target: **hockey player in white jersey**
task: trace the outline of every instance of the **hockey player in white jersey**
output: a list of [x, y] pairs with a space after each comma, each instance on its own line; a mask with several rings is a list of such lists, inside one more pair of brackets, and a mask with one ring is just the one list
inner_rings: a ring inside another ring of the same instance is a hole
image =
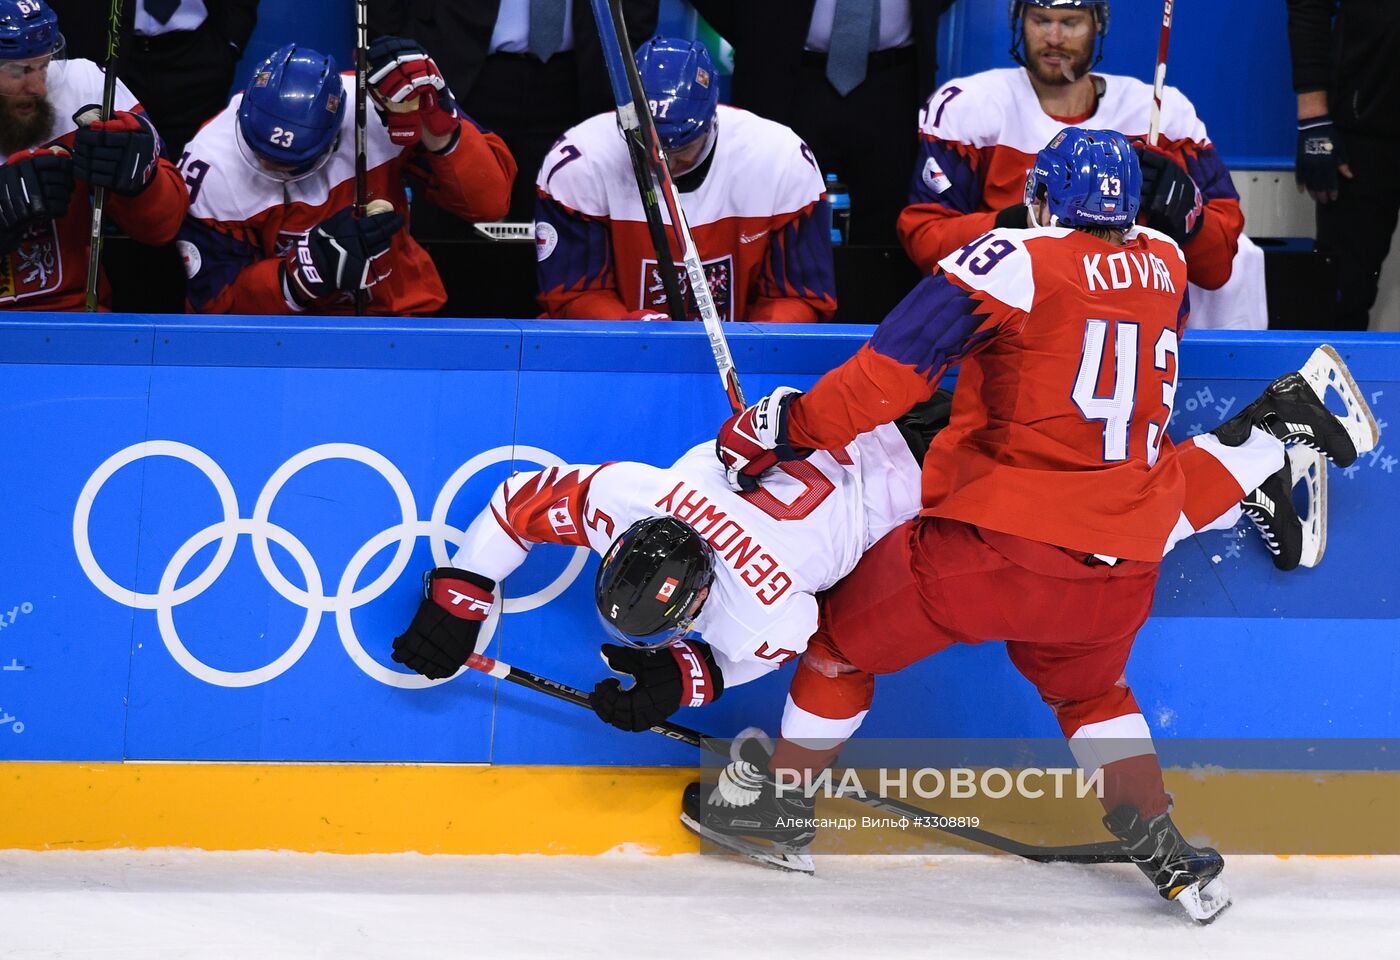
[[[719, 316], [723, 321], [814, 322], [830, 319], [836, 307], [829, 215], [824, 199], [824, 181], [810, 150], [791, 129], [749, 112], [719, 105], [716, 74], [703, 43], [656, 37], [642, 45], [637, 54], [638, 68]], [[545, 157], [537, 179], [536, 237], [539, 302], [545, 317], [557, 319], [667, 319], [665, 293], [642, 203], [614, 113], [593, 116], [565, 133]], [[686, 292], [688, 318], [700, 317], [693, 298]]]
[[[912, 261], [926, 272], [946, 255], [995, 226], [1021, 228], [1029, 226], [1022, 187], [1036, 152], [1066, 124], [1119, 130], [1133, 141], [1146, 141], [1153, 98], [1152, 86], [1132, 77], [1094, 71], [1109, 40], [1110, 0], [1014, 0], [1010, 3], [1011, 55], [1019, 64], [948, 80], [929, 98], [919, 117], [919, 155], [911, 182], [909, 202], [898, 220], [898, 238]], [[1170, 235], [1183, 248], [1187, 261], [1193, 327], [1261, 329], [1266, 326], [1263, 254], [1243, 233], [1244, 216], [1228, 170], [1191, 101], [1174, 86], [1163, 91], [1159, 138], [1155, 144], [1140, 147], [1143, 179], [1140, 222]]]
[[621, 643], [602, 647], [610, 667], [637, 680], [629, 691], [610, 678], [595, 687], [592, 704], [600, 719], [626, 730], [644, 731], [681, 708], [713, 702], [725, 689], [767, 674], [802, 653], [817, 626], [817, 593], [835, 584], [880, 537], [908, 517], [918, 502], [920, 477], [918, 457], [897, 427], [888, 425], [859, 437], [843, 450], [819, 453], [775, 475], [761, 490], [733, 492], [709, 442], [694, 447], [668, 469], [632, 462], [560, 467], [516, 474], [497, 489], [489, 506], [470, 524], [452, 566], [428, 574], [427, 594], [408, 631], [394, 641], [394, 659], [433, 679], [451, 676], [463, 665], [495, 600], [494, 588], [522, 563], [533, 544], [547, 542], [589, 547], [603, 555], [595, 595], [606, 632]]

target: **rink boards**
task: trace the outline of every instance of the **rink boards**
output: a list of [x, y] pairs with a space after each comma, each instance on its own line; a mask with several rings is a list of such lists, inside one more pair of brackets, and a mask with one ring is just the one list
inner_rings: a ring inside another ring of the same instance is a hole
[[[356, 778], [358, 769], [435, 776], [385, 764], [492, 764], [481, 772], [454, 767], [432, 782], [452, 796], [475, 776], [542, 784], [542, 777], [654, 776], [658, 797], [670, 790], [694, 756], [673, 742], [606, 729], [586, 712], [471, 673], [433, 686], [398, 669], [387, 652], [415, 608], [421, 572], [447, 560], [451, 542], [512, 468], [633, 458], [662, 464], [711, 435], [727, 408], [701, 331], [667, 325], [111, 316], [92, 322], [11, 314], [0, 323], [0, 420], [9, 453], [0, 482], [8, 517], [0, 560], [0, 760], [77, 762], [0, 767], [0, 807], [47, 803], [61, 782], [147, 793], [155, 779], [176, 792], [225, 770], [282, 771], [281, 762], [317, 764], [280, 777]], [[1213, 532], [1179, 548], [1165, 561], [1154, 617], [1139, 638], [1127, 674], [1158, 737], [1396, 737], [1400, 531], [1395, 445], [1382, 444], [1348, 471], [1332, 470], [1328, 557], [1318, 570], [1278, 574], [1252, 532]], [[952, 650], [882, 683], [864, 732], [881, 736], [1055, 736], [1054, 720], [995, 644]], [[602, 676], [590, 595], [595, 559], [543, 546], [506, 585], [505, 612], [493, 626], [489, 654], [586, 689]], [[1172, 434], [1181, 437], [1221, 423], [1278, 373], [1303, 363], [1318, 337], [1193, 333], [1186, 338]], [[729, 337], [750, 398], [783, 383], [803, 387], [858, 348], [870, 328], [732, 326]], [[1333, 337], [1383, 423], [1400, 401], [1400, 336]], [[776, 728], [787, 675], [735, 689], [706, 711], [683, 711], [680, 721], [724, 736], [749, 723]], [[249, 766], [164, 767], [123, 761], [230, 762]]]

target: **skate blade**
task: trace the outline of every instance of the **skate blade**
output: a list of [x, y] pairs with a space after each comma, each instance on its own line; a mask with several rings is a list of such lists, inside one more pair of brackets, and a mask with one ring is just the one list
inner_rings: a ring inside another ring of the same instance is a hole
[[1325, 551], [1327, 539], [1327, 517], [1328, 495], [1326, 458], [1317, 450], [1302, 446], [1297, 446], [1288, 450], [1286, 455], [1291, 468], [1291, 483], [1294, 487], [1301, 482], [1306, 484], [1307, 514], [1300, 517], [1303, 535], [1302, 549], [1299, 566], [1313, 568], [1319, 564]]
[[1369, 452], [1374, 449], [1379, 439], [1379, 426], [1360, 389], [1342, 358], [1331, 345], [1325, 344], [1316, 348], [1300, 372], [1325, 404], [1327, 388], [1331, 387], [1339, 396], [1346, 410], [1345, 415], [1338, 417], [1354, 444], [1358, 455]]
[[1212, 922], [1233, 902], [1222, 880], [1217, 876], [1208, 882], [1204, 887], [1198, 882], [1184, 889], [1175, 897], [1174, 902], [1180, 905], [1192, 920], [1201, 924], [1207, 924]]
[[722, 848], [742, 856], [763, 866], [787, 872], [811, 875], [816, 871], [811, 855], [785, 851], [775, 846], [770, 847], [740, 838], [720, 834], [708, 828], [683, 813], [679, 817], [683, 825], [692, 832]]

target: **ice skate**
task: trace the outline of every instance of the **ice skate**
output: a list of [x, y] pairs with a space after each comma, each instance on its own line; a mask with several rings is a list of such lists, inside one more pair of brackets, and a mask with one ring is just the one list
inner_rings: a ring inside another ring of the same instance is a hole
[[1192, 919], [1200, 923], [1211, 923], [1232, 901], [1220, 876], [1225, 863], [1218, 851], [1208, 847], [1196, 848], [1189, 844], [1165, 812], [1145, 822], [1133, 806], [1121, 805], [1103, 819], [1105, 826], [1123, 842], [1127, 853], [1164, 899], [1178, 903]]
[[[1325, 551], [1327, 523], [1327, 481], [1325, 460], [1319, 452], [1310, 449], [1294, 448], [1287, 452], [1284, 466], [1248, 495], [1240, 504], [1242, 510], [1253, 522], [1273, 557], [1276, 568], [1286, 571], [1302, 566], [1311, 568], [1319, 564]], [[1293, 502], [1293, 489], [1300, 481], [1306, 484], [1308, 506], [1305, 516], [1299, 517]]]

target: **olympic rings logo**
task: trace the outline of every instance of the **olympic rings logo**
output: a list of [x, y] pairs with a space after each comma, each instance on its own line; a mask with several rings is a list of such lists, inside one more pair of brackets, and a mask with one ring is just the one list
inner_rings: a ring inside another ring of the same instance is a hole
[[[476, 473], [494, 464], [520, 459], [551, 467], [565, 462], [543, 448], [502, 445], [472, 457], [452, 474], [438, 495], [428, 520], [420, 520], [414, 497], [405, 477], [391, 461], [371, 448], [349, 443], [320, 444], [294, 455], [274, 471], [257, 498], [251, 518], [242, 518], [231, 482], [220, 466], [200, 449], [177, 441], [159, 440], [134, 444], [112, 455], [95, 470], [79, 494], [73, 520], [74, 545], [81, 568], [95, 586], [109, 598], [134, 609], [155, 610], [160, 637], [173, 658], [191, 675], [213, 685], [235, 688], [253, 686], [277, 678], [297, 662], [312, 643], [324, 614], [333, 613], [340, 641], [353, 662], [368, 676], [387, 685], [411, 690], [445, 683], [384, 667], [367, 652], [354, 632], [351, 612], [384, 594], [405, 571], [418, 538], [428, 536], [435, 567], [449, 565], [448, 542], [459, 543], [465, 531], [447, 524], [446, 517], [454, 497]], [[224, 518], [191, 535], [171, 556], [153, 594], [118, 585], [102, 568], [95, 557], [88, 534], [93, 503], [105, 483], [124, 466], [155, 456], [173, 457], [199, 469], [214, 486]], [[286, 651], [267, 665], [251, 670], [225, 671], [206, 664], [191, 653], [176, 631], [174, 609], [204, 593], [225, 571], [241, 535], [249, 536], [259, 571], [279, 595], [306, 610], [302, 627]], [[309, 465], [337, 458], [360, 463], [381, 474], [397, 500], [401, 521], [370, 538], [351, 556], [333, 594], [325, 594], [323, 576], [309, 550], [294, 534], [269, 519], [274, 499], [292, 476]], [[521, 613], [540, 607], [563, 593], [581, 572], [590, 551], [578, 546], [561, 574], [537, 592], [497, 603], [482, 630], [478, 650], [488, 645], [502, 614]], [[304, 590], [286, 579], [273, 561], [268, 542], [279, 544], [298, 566], [307, 586]], [[385, 571], [364, 587], [357, 587], [358, 578], [371, 559], [392, 543], [397, 546]], [[183, 586], [176, 587], [190, 560], [215, 540], [219, 545], [207, 567]]]

